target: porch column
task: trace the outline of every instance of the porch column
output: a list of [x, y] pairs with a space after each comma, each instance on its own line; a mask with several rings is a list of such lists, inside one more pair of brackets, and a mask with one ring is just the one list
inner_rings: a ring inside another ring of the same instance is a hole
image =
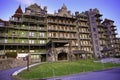
[[55, 57], [54, 50], [54, 43], [52, 41], [52, 54], [51, 58], [52, 56], [52, 61], [55, 61]]
[[71, 41], [69, 41], [69, 47], [68, 51], [69, 49], [68, 60], [71, 61], [72, 61], [72, 57], [71, 48], [72, 50], [71, 45]]

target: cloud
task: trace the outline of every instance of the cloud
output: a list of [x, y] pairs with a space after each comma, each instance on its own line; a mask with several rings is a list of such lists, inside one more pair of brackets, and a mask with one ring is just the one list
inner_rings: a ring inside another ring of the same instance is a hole
[[16, 0], [19, 2], [23, 4], [28, 5], [35, 3], [36, 3], [36, 0]]

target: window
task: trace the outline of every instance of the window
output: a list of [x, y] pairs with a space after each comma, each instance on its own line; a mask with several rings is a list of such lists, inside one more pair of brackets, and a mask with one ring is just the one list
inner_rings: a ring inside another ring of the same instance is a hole
[[24, 43], [24, 40], [22, 40], [22, 43]]
[[40, 37], [45, 37], [45, 34], [44, 33], [40, 33]]
[[25, 27], [24, 23], [22, 26], [23, 27]]
[[67, 30], [67, 27], [65, 27], [65, 30]]
[[0, 22], [0, 27], [4, 26], [4, 23], [2, 22]]
[[12, 31], [12, 35], [15, 35], [15, 31]]
[[56, 33], [53, 33], [53, 37], [56, 37]]
[[93, 31], [96, 32], [96, 28], [93, 28]]
[[24, 32], [22, 32], [22, 35], [24, 35]]
[[53, 34], [49, 33], [49, 37], [52, 37], [52, 35]]
[[113, 43], [111, 46], [114, 47]]
[[34, 27], [33, 26], [29, 26], [29, 29], [34, 29]]
[[24, 50], [21, 51], [24, 52]]
[[29, 43], [31, 43], [31, 40], [29, 40]]
[[34, 32], [29, 32], [29, 36], [34, 36]]
[[66, 36], [68, 39], [68, 34], [66, 32]]
[[31, 9], [31, 13], [34, 13], [36, 11], [32, 10]]
[[33, 39], [31, 43], [34, 44], [34, 40]]
[[34, 44], [34, 40], [29, 40], [30, 45], [31, 44]]
[[35, 50], [30, 50], [30, 52], [35, 52]]
[[8, 39], [5, 39], [5, 43], [8, 43]]
[[14, 17], [14, 21], [18, 21], [18, 18], [16, 17]]
[[46, 42], [44, 40], [40, 40], [40, 44], [44, 44]]

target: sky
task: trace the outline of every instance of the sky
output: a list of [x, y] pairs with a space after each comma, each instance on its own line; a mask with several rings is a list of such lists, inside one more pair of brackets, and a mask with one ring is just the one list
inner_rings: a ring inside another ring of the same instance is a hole
[[83, 10], [83, 12], [88, 10], [91, 9], [97, 8], [100, 12], [102, 14], [103, 14], [102, 18], [105, 19], [105, 18], [110, 19], [116, 22], [114, 23], [117, 27], [116, 26], [118, 35], [120, 38], [120, 8], [119, 10], [120, 6], [120, 0], [0, 0], [0, 18], [4, 20], [9, 20], [9, 19], [15, 12], [19, 5], [21, 5], [23, 12], [25, 11], [25, 7], [30, 6], [28, 5], [36, 3], [42, 7], [46, 6], [48, 7], [47, 11], [48, 9], [48, 13], [54, 13], [54, 11], [58, 11], [58, 8], [59, 10], [64, 3], [66, 5], [68, 10], [71, 10], [71, 14], [72, 12], [74, 15], [75, 11], [77, 11], [82, 12]]

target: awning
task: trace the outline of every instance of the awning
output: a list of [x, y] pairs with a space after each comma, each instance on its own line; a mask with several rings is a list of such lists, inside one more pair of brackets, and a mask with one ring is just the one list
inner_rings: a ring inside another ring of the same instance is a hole
[[46, 48], [51, 48], [52, 47], [57, 48], [58, 47], [62, 47], [70, 42], [63, 40], [51, 40], [46, 44]]

